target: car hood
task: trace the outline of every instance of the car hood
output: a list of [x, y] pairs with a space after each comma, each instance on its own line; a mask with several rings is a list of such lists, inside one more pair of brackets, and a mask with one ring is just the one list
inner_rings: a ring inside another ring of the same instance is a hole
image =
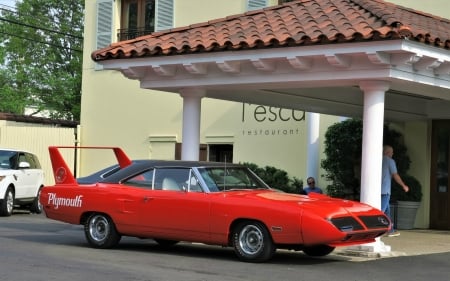
[[333, 198], [322, 194], [310, 193], [310, 195], [303, 195], [280, 192], [272, 190], [259, 190], [255, 191], [232, 191], [224, 192], [225, 196], [230, 197], [251, 199], [258, 200], [269, 200], [268, 204], [278, 204], [276, 203], [287, 204], [291, 203], [297, 205], [304, 210], [310, 210], [318, 215], [333, 216], [337, 216], [347, 214], [349, 212], [362, 214], [370, 212], [374, 210], [374, 208], [366, 204], [355, 201]]
[[17, 173], [17, 170], [9, 169], [0, 169], [0, 176], [6, 176], [14, 174], [16, 171]]

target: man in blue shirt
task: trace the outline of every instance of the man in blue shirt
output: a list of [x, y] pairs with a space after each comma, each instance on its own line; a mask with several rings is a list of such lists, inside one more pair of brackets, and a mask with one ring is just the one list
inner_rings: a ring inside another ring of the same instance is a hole
[[[392, 178], [402, 187], [405, 192], [409, 192], [409, 187], [403, 182], [397, 171], [396, 162], [392, 159], [393, 153], [393, 148], [386, 144], [383, 148], [382, 173], [381, 188], [381, 210], [391, 219], [390, 212], [390, 208], [389, 204], [391, 192], [391, 184]], [[387, 235], [392, 236], [396, 236], [401, 235], [392, 228], [391, 232]]]
[[308, 179], [307, 177], [307, 184], [309, 185], [302, 190], [307, 194], [309, 194], [311, 192], [319, 193], [321, 194], [323, 193], [320, 187], [315, 186], [315, 179], [313, 177], [309, 177]]

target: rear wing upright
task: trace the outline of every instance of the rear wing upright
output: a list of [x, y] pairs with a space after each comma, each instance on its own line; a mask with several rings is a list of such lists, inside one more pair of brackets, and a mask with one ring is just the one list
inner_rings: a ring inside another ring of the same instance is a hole
[[71, 170], [64, 159], [61, 153], [60, 154], [60, 149], [112, 149], [114, 153], [120, 167], [123, 168], [130, 165], [132, 162], [122, 149], [118, 147], [102, 147], [80, 146], [50, 146], [49, 151], [55, 182], [57, 184], [78, 184]]

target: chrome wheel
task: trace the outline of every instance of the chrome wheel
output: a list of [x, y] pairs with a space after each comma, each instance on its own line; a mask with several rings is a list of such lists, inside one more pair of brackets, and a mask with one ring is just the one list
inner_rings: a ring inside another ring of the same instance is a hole
[[86, 221], [84, 229], [86, 238], [90, 245], [99, 248], [109, 248], [114, 246], [121, 240], [121, 236], [116, 230], [115, 226], [113, 222], [107, 215], [98, 213], [90, 216], [88, 220]]
[[269, 232], [263, 223], [255, 221], [245, 221], [236, 225], [233, 230], [232, 236], [234, 249], [236, 254], [241, 260], [249, 262], [261, 262], [269, 260], [273, 255], [276, 249]]
[[0, 215], [3, 216], [11, 216], [13, 212], [14, 204], [14, 193], [12, 187], [8, 187], [5, 192], [4, 196], [0, 202]]
[[8, 216], [12, 215], [13, 211], [14, 203], [14, 195], [11, 189], [9, 187], [5, 196], [6, 206], [6, 211]]
[[105, 217], [100, 215], [97, 215], [91, 219], [89, 223], [89, 231], [91, 238], [97, 242], [101, 242], [105, 240], [108, 236], [110, 231], [110, 226], [108, 221]]
[[241, 231], [239, 235], [239, 243], [240, 247], [245, 254], [249, 255], [253, 255], [259, 252], [263, 247], [264, 246], [263, 237], [261, 230], [253, 225], [246, 225]]

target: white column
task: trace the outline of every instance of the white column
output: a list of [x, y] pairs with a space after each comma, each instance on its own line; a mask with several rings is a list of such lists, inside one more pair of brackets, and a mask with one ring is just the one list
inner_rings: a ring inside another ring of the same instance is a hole
[[307, 122], [307, 149], [306, 178], [312, 176], [318, 181], [319, 169], [319, 143], [320, 121], [320, 113], [315, 113], [307, 112], [306, 118]]
[[201, 89], [193, 89], [189, 88], [187, 89], [181, 89], [180, 94], [183, 99], [183, 110], [182, 133], [182, 150], [181, 159], [186, 160], [199, 161], [200, 133], [201, 104], [201, 98], [205, 95], [205, 91]]
[[[382, 162], [383, 129], [384, 125], [384, 107], [385, 93], [389, 88], [389, 83], [382, 81], [365, 81], [360, 83], [360, 87], [364, 92], [363, 132], [362, 154], [361, 177], [361, 188], [360, 201], [379, 209], [381, 208], [381, 184]], [[376, 253], [382, 256], [390, 254], [391, 247], [383, 243], [379, 237], [375, 242], [358, 246], [350, 247], [350, 250], [354, 249], [368, 253]]]
[[381, 188], [382, 154], [383, 138], [384, 116], [384, 107], [385, 93], [389, 88], [389, 83], [382, 81], [366, 81], [360, 83], [360, 87], [364, 92], [363, 134], [362, 149], [361, 178], [361, 192], [360, 201], [379, 209], [381, 208]]

